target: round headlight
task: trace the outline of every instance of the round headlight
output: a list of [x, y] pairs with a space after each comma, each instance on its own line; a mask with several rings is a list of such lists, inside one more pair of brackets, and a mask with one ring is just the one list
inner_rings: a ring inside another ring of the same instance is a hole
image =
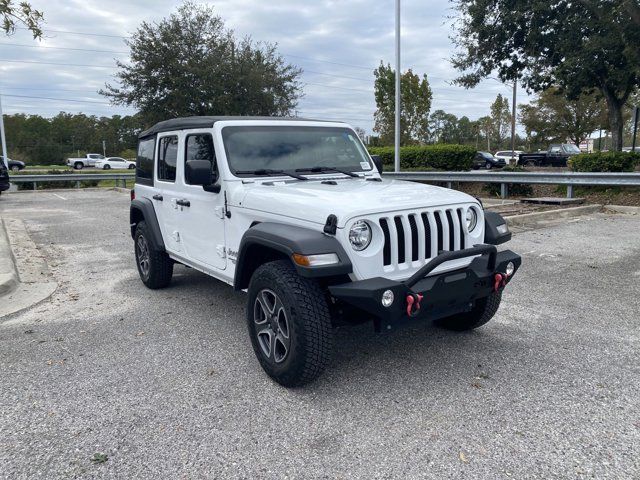
[[477, 224], [477, 214], [474, 208], [468, 208], [466, 214], [466, 221], [467, 231], [470, 232], [474, 230]]
[[349, 240], [354, 250], [359, 251], [363, 250], [369, 245], [371, 241], [372, 233], [371, 229], [365, 221], [359, 220], [353, 224], [349, 232]]

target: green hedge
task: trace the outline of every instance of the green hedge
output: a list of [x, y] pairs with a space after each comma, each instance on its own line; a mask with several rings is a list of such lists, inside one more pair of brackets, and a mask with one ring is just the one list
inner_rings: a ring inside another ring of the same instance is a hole
[[[37, 182], [37, 189], [61, 189], [76, 188], [76, 180], [69, 180], [67, 181], [57, 181], [59, 182], [47, 181]], [[99, 180], [82, 180], [80, 184], [82, 188], [94, 187], [98, 186]], [[34, 184], [33, 182], [26, 182], [24, 183], [18, 183], [17, 186], [18, 190], [33, 190]], [[50, 175], [67, 174], [71, 172], [61, 170], [50, 170], [45, 174]], [[22, 171], [17, 175], [28, 175], [33, 173], [26, 171]], [[82, 174], [77, 174], [78, 180], [82, 178]]]
[[[466, 171], [471, 169], [476, 152], [476, 148], [461, 145], [457, 145], [439, 144], [441, 145], [409, 146], [401, 147], [400, 155], [401, 157], [401, 169], [431, 169], [451, 171]], [[394, 147], [369, 147], [369, 153], [372, 155], [380, 155], [386, 168], [394, 166]]]
[[568, 164], [571, 170], [578, 172], [631, 172], [635, 170], [636, 165], [640, 165], [640, 153], [622, 152], [598, 152], [594, 153], [588, 153], [576, 155], [572, 157], [568, 160]]

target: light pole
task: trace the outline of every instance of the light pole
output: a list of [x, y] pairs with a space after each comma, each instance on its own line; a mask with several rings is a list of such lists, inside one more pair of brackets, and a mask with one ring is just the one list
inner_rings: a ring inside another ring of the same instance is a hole
[[401, 63], [400, 16], [400, 0], [396, 0], [395, 5], [395, 58], [396, 62], [395, 77], [395, 143], [394, 172], [400, 172], [400, 132], [401, 124], [400, 120], [401, 110], [401, 71], [400, 73]]
[[514, 80], [513, 87], [512, 111], [511, 134], [511, 163], [515, 163], [515, 137], [516, 115], [516, 99], [517, 85], [517, 81]]
[[0, 94], [0, 140], [2, 145], [3, 162], [8, 171], [8, 158], [7, 153], [4, 123], [2, 105], [1, 98]]

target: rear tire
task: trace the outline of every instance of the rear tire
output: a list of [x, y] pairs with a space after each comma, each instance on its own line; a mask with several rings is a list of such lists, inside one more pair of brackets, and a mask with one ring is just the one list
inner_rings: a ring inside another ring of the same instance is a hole
[[134, 237], [134, 244], [136, 263], [141, 280], [149, 289], [158, 289], [166, 287], [170, 284], [173, 271], [173, 262], [169, 256], [165, 252], [154, 250], [150, 241], [150, 231], [145, 221], [141, 221], [137, 225]]
[[248, 329], [254, 351], [262, 368], [273, 380], [286, 387], [297, 387], [313, 381], [323, 372], [330, 360], [333, 340], [331, 318], [324, 292], [315, 280], [300, 277], [289, 261], [279, 260], [264, 264], [257, 269], [251, 279], [248, 291], [247, 316]]
[[536, 167], [537, 165], [536, 161], [530, 160], [525, 163], [525, 166], [530, 167]]
[[15, 165], [13, 166], [11, 166], [10, 170], [14, 172], [18, 172], [20, 169], [20, 167]]
[[501, 301], [502, 292], [497, 292], [476, 301], [474, 306], [471, 311], [437, 320], [436, 324], [443, 328], [455, 331], [468, 331], [479, 327], [485, 324], [491, 320], [499, 308]]

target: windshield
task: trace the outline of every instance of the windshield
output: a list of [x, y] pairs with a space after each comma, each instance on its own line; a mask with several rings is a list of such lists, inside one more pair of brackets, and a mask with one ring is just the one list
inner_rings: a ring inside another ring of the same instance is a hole
[[356, 134], [348, 128], [324, 127], [313, 127], [285, 125], [281, 126], [236, 126], [224, 127], [222, 131], [226, 155], [230, 169], [236, 176], [253, 176], [253, 171], [266, 170], [276, 170], [301, 171], [314, 168], [317, 170], [308, 174], [321, 173], [320, 167], [331, 167], [349, 171], [371, 171], [372, 167], [367, 153]]
[[571, 144], [565, 144], [563, 145], [565, 152], [570, 153], [580, 153], [580, 149], [575, 145]]

